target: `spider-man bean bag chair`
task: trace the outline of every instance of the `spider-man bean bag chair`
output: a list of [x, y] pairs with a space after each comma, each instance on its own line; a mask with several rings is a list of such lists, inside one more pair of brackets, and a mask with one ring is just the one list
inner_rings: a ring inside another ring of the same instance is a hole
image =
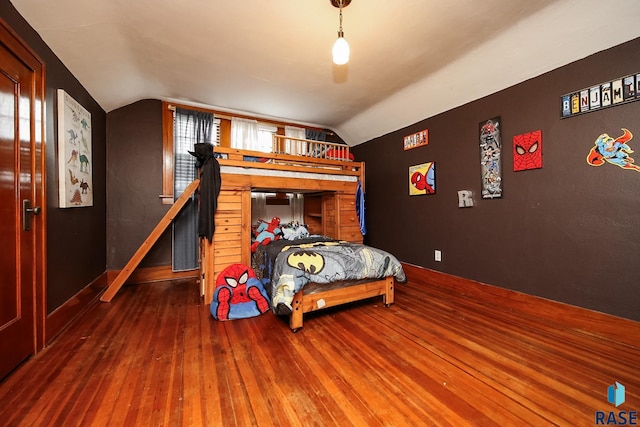
[[210, 306], [210, 311], [214, 318], [221, 321], [253, 317], [261, 314], [269, 310], [269, 304], [266, 292], [262, 284], [257, 278], [252, 269], [243, 264], [233, 264], [222, 270], [216, 279], [215, 288], [212, 302]]

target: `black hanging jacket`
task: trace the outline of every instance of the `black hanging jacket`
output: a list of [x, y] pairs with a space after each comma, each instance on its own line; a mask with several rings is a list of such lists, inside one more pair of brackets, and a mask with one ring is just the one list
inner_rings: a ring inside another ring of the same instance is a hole
[[196, 168], [200, 168], [199, 208], [198, 231], [200, 237], [205, 237], [211, 242], [215, 229], [214, 218], [214, 214], [217, 208], [217, 200], [221, 187], [221, 181], [220, 166], [213, 152], [213, 145], [208, 143], [195, 143], [193, 152], [189, 151], [190, 154], [196, 157]]

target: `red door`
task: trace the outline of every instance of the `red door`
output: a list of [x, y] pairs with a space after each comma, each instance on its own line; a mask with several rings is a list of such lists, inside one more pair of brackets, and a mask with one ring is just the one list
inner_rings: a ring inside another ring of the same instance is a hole
[[[36, 326], [42, 324], [36, 317], [41, 305], [37, 303], [38, 285], [37, 276], [43, 272], [38, 268], [39, 256], [37, 251], [42, 242], [36, 235], [42, 231], [41, 219], [34, 216], [40, 213], [39, 208], [33, 209], [41, 201], [32, 175], [39, 172], [36, 168], [36, 137], [40, 120], [35, 112], [39, 102], [36, 97], [38, 93], [38, 74], [13, 51], [18, 47], [13, 40], [6, 44], [6, 36], [13, 36], [0, 26], [0, 96], [0, 379], [35, 352], [41, 342]], [[32, 208], [25, 213], [25, 208]]]

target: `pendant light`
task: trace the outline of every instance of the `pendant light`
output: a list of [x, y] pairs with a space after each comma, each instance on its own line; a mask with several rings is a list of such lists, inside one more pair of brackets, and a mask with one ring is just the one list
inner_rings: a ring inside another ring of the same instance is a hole
[[342, 26], [342, 9], [350, 4], [351, 0], [330, 0], [333, 6], [339, 8], [339, 23], [338, 38], [335, 42], [332, 50], [333, 60], [334, 64], [338, 65], [342, 65], [346, 64], [349, 60], [350, 48], [348, 43], [344, 37]]

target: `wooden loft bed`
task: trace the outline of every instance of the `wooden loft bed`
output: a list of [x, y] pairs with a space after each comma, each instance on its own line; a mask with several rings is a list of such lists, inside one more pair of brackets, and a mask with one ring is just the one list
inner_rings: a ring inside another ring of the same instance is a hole
[[[217, 274], [229, 265], [236, 263], [250, 265], [251, 191], [302, 192], [321, 196], [322, 212], [326, 215], [321, 228], [315, 232], [346, 240], [362, 243], [362, 236], [356, 227], [355, 196], [358, 179], [364, 187], [364, 163], [344, 160], [349, 158], [349, 146], [274, 135], [272, 153], [216, 147], [214, 151], [220, 157], [222, 184], [215, 216], [216, 231], [212, 243], [201, 239], [201, 293], [207, 304], [211, 302]], [[100, 298], [104, 302], [110, 302], [115, 295], [166, 229], [172, 222], [199, 186], [199, 179], [195, 179], [185, 190], [167, 212]], [[282, 151], [289, 148], [289, 154]]]
[[[360, 231], [355, 202], [358, 181], [364, 186], [365, 166], [363, 162], [349, 161], [349, 146], [275, 135], [273, 142], [273, 153], [268, 153], [216, 146], [214, 150], [221, 168], [221, 190], [218, 197], [218, 205], [215, 215], [215, 232], [211, 243], [204, 239], [201, 244], [201, 294], [207, 304], [211, 302], [215, 288], [215, 279], [220, 272], [229, 265], [236, 263], [251, 265], [251, 191], [289, 192], [304, 193], [306, 198], [315, 199], [319, 207], [318, 211], [313, 213], [314, 223], [320, 221], [320, 227], [312, 232], [362, 244], [363, 237]], [[282, 152], [285, 147], [289, 153]]]
[[[356, 210], [356, 193], [359, 181], [364, 190], [365, 166], [363, 162], [349, 161], [349, 146], [278, 136], [274, 136], [273, 153], [267, 153], [220, 147], [214, 147], [221, 170], [221, 189], [215, 214], [215, 231], [211, 244], [205, 239], [201, 239], [201, 293], [206, 304], [211, 303], [215, 289], [215, 278], [229, 265], [237, 263], [251, 266], [251, 191], [288, 192], [303, 193], [305, 198], [305, 220], [312, 234], [321, 234], [337, 239], [361, 244], [363, 240]], [[303, 327], [303, 314], [326, 308], [379, 296], [387, 306], [394, 302], [395, 278], [390, 276], [375, 279], [347, 280], [325, 284], [310, 283], [295, 294], [289, 319], [289, 328], [295, 332]]]

